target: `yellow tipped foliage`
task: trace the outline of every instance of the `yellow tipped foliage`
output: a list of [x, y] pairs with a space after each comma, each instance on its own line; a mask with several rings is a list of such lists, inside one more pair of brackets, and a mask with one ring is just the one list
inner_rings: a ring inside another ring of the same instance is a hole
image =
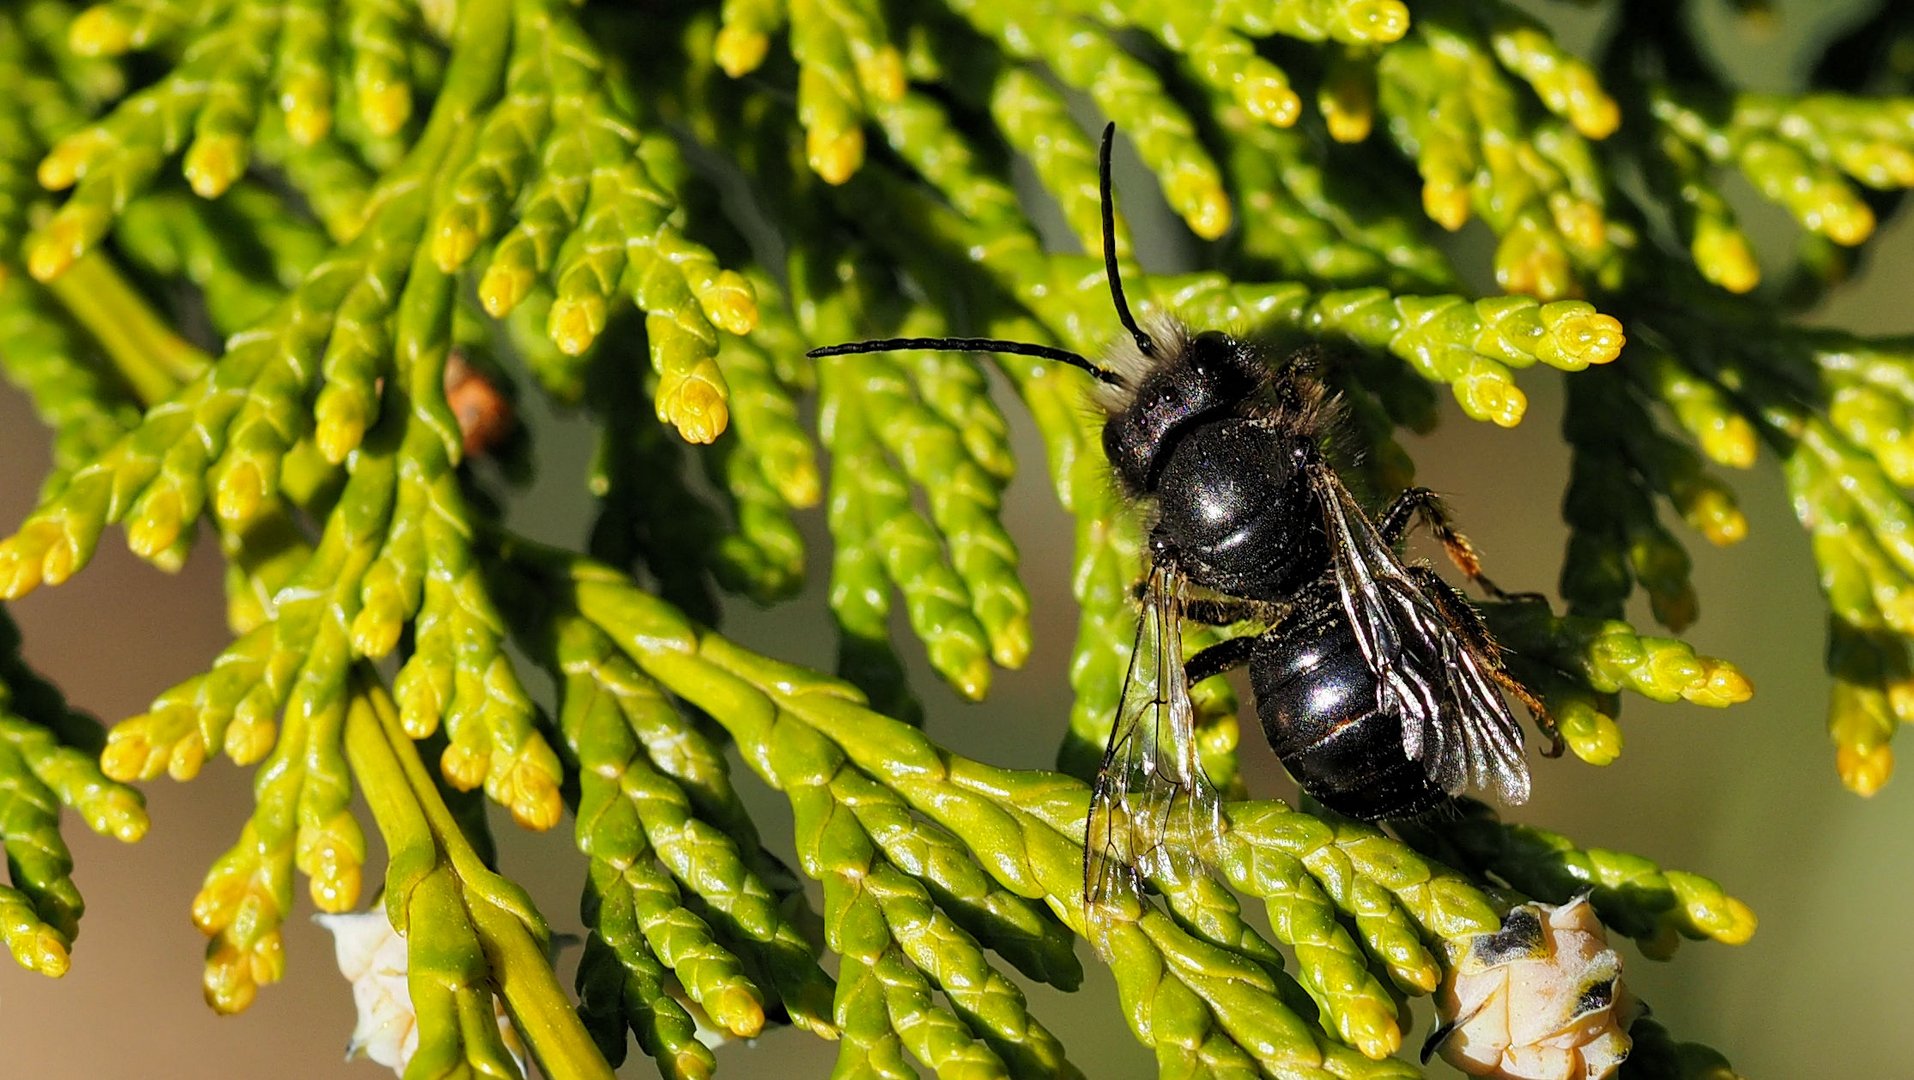
[[[0, 640], [0, 790], [9, 795], [0, 939], [31, 970], [65, 971], [81, 911], [58, 815], [127, 841], [148, 829], [133, 781], [192, 777], [218, 754], [254, 768], [255, 809], [192, 903], [212, 1006], [237, 1012], [287, 970], [281, 926], [304, 890], [321, 911], [353, 911], [369, 883], [361, 799], [385, 840], [382, 918], [404, 948], [418, 1075], [512, 1075], [499, 1000], [548, 1076], [604, 1078], [636, 1042], [669, 1076], [708, 1077], [717, 1063], [698, 1030], [751, 1040], [786, 1022], [835, 1040], [845, 1075], [1079, 1076], [1024, 982], [1077, 985], [1076, 937], [1094, 932], [1132, 1030], [1167, 1075], [1403, 1078], [1416, 998], [1442, 985], [1449, 949], [1495, 929], [1510, 905], [1589, 892], [1600, 919], [1661, 957], [1683, 936], [1745, 942], [1755, 917], [1710, 881], [1467, 808], [1380, 831], [1311, 807], [1246, 801], [1238, 703], [1221, 679], [1193, 690], [1192, 749], [1226, 802], [1227, 827], [1200, 873], [1153, 883], [1097, 921], [1082, 900], [1083, 810], [1129, 663], [1146, 522], [1113, 491], [1086, 374], [1038, 357], [914, 352], [807, 358], [815, 346], [893, 336], [992, 336], [1101, 358], [1114, 339], [1096, 132], [1118, 127], [1111, 245], [1136, 314], [1263, 342], [1272, 367], [1303, 347], [1345, 408], [1345, 477], [1375, 506], [1415, 479], [1408, 439], [1450, 413], [1512, 427], [1563, 378], [1569, 466], [1561, 613], [1513, 589], [1480, 605], [1514, 675], [1546, 704], [1565, 750], [1596, 766], [1620, 756], [1622, 692], [1716, 708], [1750, 698], [1743, 670], [1623, 620], [1638, 585], [1653, 618], [1677, 632], [1701, 615], [1687, 533], [1725, 547], [1755, 527], [1723, 476], [1773, 455], [1806, 531], [1830, 613], [1828, 733], [1841, 783], [1870, 795], [1891, 776], [1894, 732], [1914, 715], [1914, 352], [1906, 342], [1800, 329], [1789, 320], [1847, 272], [1914, 177], [1914, 115], [1902, 73], [1849, 44], [1822, 57], [1811, 93], [1752, 94], [1711, 71], [1692, 27], [1638, 5], [1581, 55], [1508, 4], [1438, 0], [1234, 0], [1216, 5], [1082, 0], [730, 0], [656, 8], [543, 0], [32, 3], [0, 10], [0, 367], [48, 421], [55, 465], [36, 506], [0, 544], [0, 600], [77, 574], [115, 523], [140, 558], [178, 569], [200, 535], [217, 539], [235, 639], [194, 674], [103, 734], [55, 704]], [[1030, 418], [1069, 531], [1074, 633], [1056, 773], [958, 755], [919, 730], [909, 655], [973, 701], [1057, 629], [1023, 581], [1016, 514], [1005, 520], [1018, 409]], [[587, 874], [577, 1006], [553, 979], [548, 929], [521, 889], [489, 867], [494, 825], [551, 830], [569, 814]], [[507, 486], [538, 478], [554, 403], [593, 429], [586, 552], [544, 549], [514, 532]], [[768, 605], [801, 591], [806, 566], [825, 569], [839, 679], [745, 651], [713, 629], [740, 597]], [[737, 761], [789, 800], [799, 863], [784, 868], [744, 807]], [[1758, 252], [1722, 191], [1732, 176], [1801, 225], [1797, 249]], [[1637, 1024], [1644, 1073], [1728, 1069], [1716, 1054]], [[1191, 651], [1249, 627], [1188, 629]]]

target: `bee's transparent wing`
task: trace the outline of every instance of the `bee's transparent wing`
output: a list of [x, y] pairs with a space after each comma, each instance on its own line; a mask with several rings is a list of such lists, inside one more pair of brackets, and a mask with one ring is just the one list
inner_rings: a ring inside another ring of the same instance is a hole
[[1203, 860], [1221, 830], [1221, 806], [1200, 765], [1194, 733], [1194, 712], [1185, 678], [1180, 631], [1181, 583], [1173, 568], [1153, 566], [1144, 595], [1136, 639], [1115, 722], [1095, 782], [1086, 826], [1084, 897], [1093, 916], [1102, 907], [1140, 896], [1145, 877], [1182, 881], [1202, 872]]
[[[1414, 579], [1328, 466], [1319, 464], [1309, 468], [1311, 487], [1319, 500], [1339, 594], [1359, 647], [1378, 680], [1378, 708], [1400, 715], [1407, 758], [1423, 763], [1433, 782], [1452, 795], [1473, 788], [1493, 791], [1505, 804], [1525, 803], [1531, 789], [1521, 730], [1490, 671], [1493, 660], [1459, 634], [1424, 587]], [[1418, 653], [1437, 662], [1426, 665], [1402, 664], [1397, 658]]]

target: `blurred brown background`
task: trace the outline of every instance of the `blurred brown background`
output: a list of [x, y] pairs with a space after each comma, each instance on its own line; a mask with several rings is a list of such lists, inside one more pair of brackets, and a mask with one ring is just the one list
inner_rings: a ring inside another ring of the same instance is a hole
[[[1905, 903], [1914, 893], [1914, 778], [1901, 777], [1870, 801], [1847, 794], [1837, 783], [1824, 735], [1823, 617], [1806, 540], [1794, 523], [1771, 458], [1736, 480], [1754, 534], [1739, 547], [1717, 552], [1689, 534], [1703, 618], [1687, 635], [1699, 650], [1736, 660], [1758, 687], [1754, 701], [1725, 712], [1628, 700], [1622, 719], [1627, 749], [1610, 768], [1537, 759], [1536, 799], [1516, 816], [1569, 834], [1585, 845], [1616, 848], [1716, 878], [1759, 913], [1762, 928], [1746, 947], [1686, 944], [1671, 964], [1644, 961], [1627, 945], [1628, 980], [1677, 1036], [1717, 1045], [1750, 1077], [1914, 1076], [1914, 1047], [1900, 1030], [1914, 941]], [[354, 1018], [350, 996], [304, 898], [287, 927], [288, 977], [241, 1017], [217, 1018], [199, 1000], [201, 939], [187, 911], [207, 865], [232, 843], [250, 808], [249, 773], [219, 761], [189, 785], [162, 781], [147, 788], [153, 831], [134, 847], [94, 837], [69, 816], [67, 830], [89, 908], [68, 977], [51, 981], [0, 962], [0, 1075], [8, 1077], [376, 1077], [380, 1068], [340, 1060]], [[137, 712], [160, 690], [203, 669], [225, 642], [216, 551], [206, 546], [177, 577], [160, 574], [126, 555], [116, 529], [91, 567], [72, 582], [13, 605], [29, 658], [83, 706], [110, 721]], [[1424, 482], [1447, 493], [1505, 586], [1552, 590], [1564, 541], [1557, 510], [1567, 471], [1559, 436], [1560, 377], [1538, 370], [1520, 377], [1534, 405], [1514, 432], [1469, 422], [1450, 406], [1440, 433], [1411, 447]], [[1064, 668], [1074, 624], [1067, 588], [1069, 530], [1048, 494], [1028, 423], [1009, 410], [1027, 449], [1009, 513], [1036, 597], [1037, 647], [1025, 671], [1003, 675], [988, 705], [964, 706], [923, 677], [932, 735], [964, 752], [1007, 765], [1048, 766], [1068, 706]], [[1070, 997], [1038, 990], [1034, 1005], [1091, 1078], [1149, 1076], [1149, 1058], [1121, 1027], [1109, 978], [1092, 963], [1086, 990]], [[1815, 320], [1870, 333], [1914, 333], [1914, 222], [1903, 219], [1882, 240], [1856, 283], [1840, 291]], [[540, 486], [515, 508], [518, 526], [545, 538], [576, 544], [588, 519], [584, 442], [569, 419], [540, 428]], [[576, 932], [582, 865], [569, 845], [568, 822], [542, 838], [499, 824], [505, 871], [528, 885], [555, 928]], [[10, 529], [28, 511], [45, 465], [44, 436], [16, 392], [0, 386], [0, 528]], [[728, 628], [744, 642], [795, 661], [832, 662], [819, 581], [799, 601], [771, 614], [736, 608]], [[720, 1053], [722, 1076], [824, 1077], [833, 1048], [786, 1031]], [[1722, 16], [1717, 29], [1738, 73], [1759, 89], [1788, 88], [1803, 38], [1754, 38]], [[1243, 756], [1253, 791], [1286, 791], [1279, 768], [1248, 731]], [[1784, 5], [1784, 27], [1808, 13], [1836, 22], [1847, 4], [1810, 5]], [[776, 798], [755, 792], [770, 837], [787, 818]], [[825, 571], [818, 515], [810, 515], [813, 573]], [[1750, 208], [1749, 217], [1786, 233], [1771, 209]], [[652, 1076], [650, 1062], [637, 1057], [621, 1073]], [[376, 850], [368, 869], [368, 894], [382, 866]]]

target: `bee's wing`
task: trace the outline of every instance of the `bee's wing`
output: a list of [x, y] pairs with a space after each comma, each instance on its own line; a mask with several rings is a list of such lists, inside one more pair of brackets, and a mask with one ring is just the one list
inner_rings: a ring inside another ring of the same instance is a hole
[[[1401, 716], [1404, 750], [1409, 759], [1421, 762], [1435, 784], [1453, 795], [1471, 787], [1494, 791], [1505, 804], [1525, 803], [1530, 787], [1521, 731], [1489, 669], [1495, 661], [1459, 635], [1433, 598], [1408, 572], [1328, 465], [1317, 464], [1309, 468], [1310, 484], [1319, 501], [1339, 594], [1359, 647], [1378, 680], [1378, 708]], [[1439, 661], [1434, 672], [1396, 661], [1407, 652], [1420, 652]]]
[[1084, 897], [1093, 915], [1099, 907], [1141, 895], [1142, 880], [1153, 875], [1174, 881], [1190, 880], [1221, 830], [1221, 806], [1198, 761], [1193, 710], [1184, 672], [1180, 630], [1181, 581], [1172, 567], [1153, 566], [1143, 600], [1136, 639], [1115, 722], [1095, 782], [1086, 826]]

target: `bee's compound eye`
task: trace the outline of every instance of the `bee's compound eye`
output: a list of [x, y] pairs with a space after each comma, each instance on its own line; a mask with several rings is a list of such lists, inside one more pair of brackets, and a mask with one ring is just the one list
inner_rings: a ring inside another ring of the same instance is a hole
[[1152, 491], [1167, 454], [1180, 431], [1208, 416], [1232, 410], [1258, 389], [1256, 372], [1244, 365], [1242, 343], [1219, 331], [1205, 331], [1178, 348], [1177, 354], [1143, 376], [1132, 401], [1105, 426], [1103, 442], [1106, 455], [1132, 494]]
[[1210, 369], [1230, 366], [1239, 345], [1235, 339], [1222, 331], [1208, 330], [1197, 334], [1189, 344], [1191, 364], [1199, 368]]
[[1225, 332], [1210, 330], [1197, 334], [1184, 349], [1190, 380], [1207, 386], [1218, 399], [1239, 401], [1255, 393], [1266, 379], [1267, 371], [1254, 346]]

